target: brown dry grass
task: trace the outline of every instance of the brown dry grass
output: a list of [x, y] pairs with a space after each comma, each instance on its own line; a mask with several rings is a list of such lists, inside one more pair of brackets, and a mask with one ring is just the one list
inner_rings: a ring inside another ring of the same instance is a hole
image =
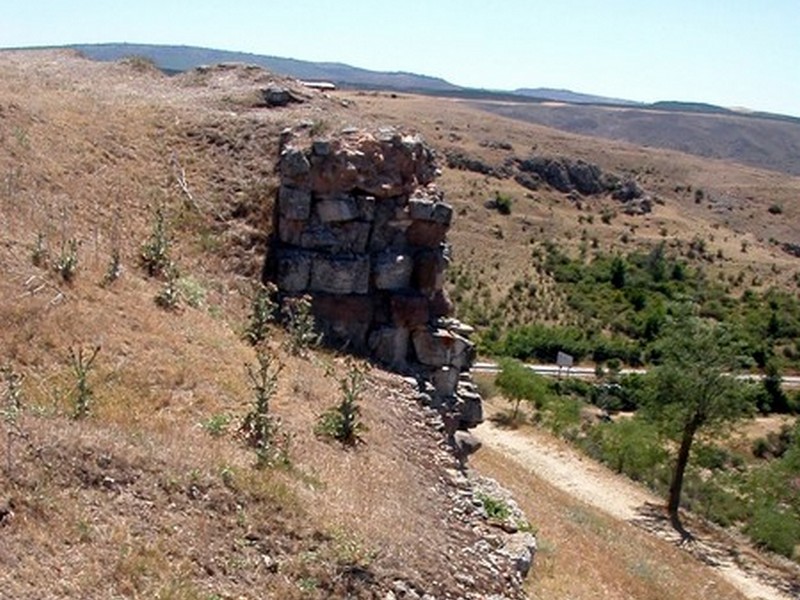
[[[694, 238], [702, 238], [713, 261], [691, 261], [714, 277], [724, 278], [734, 293], [776, 285], [796, 289], [793, 278], [800, 269], [798, 259], [785, 253], [773, 241], [792, 242], [800, 222], [800, 178], [717, 160], [703, 159], [682, 153], [584, 137], [486, 113], [461, 101], [395, 94], [357, 92], [349, 95], [372, 118], [391, 123], [411, 123], [440, 153], [457, 148], [496, 167], [512, 156], [553, 155], [584, 159], [614, 173], [635, 177], [645, 189], [662, 200], [648, 216], [626, 216], [614, 200], [585, 199], [580, 210], [565, 195], [545, 188], [532, 193], [513, 182], [464, 171], [445, 169], [440, 183], [457, 213], [450, 239], [454, 247], [454, 262], [468, 267], [491, 282], [493, 296], [500, 299], [518, 278], [537, 280], [531, 260], [531, 249], [550, 239], [576, 256], [583, 240], [597, 240], [597, 249], [590, 247], [589, 255], [596, 251], [624, 253], [665, 241], [670, 252], [683, 253]], [[482, 205], [498, 191], [514, 198], [511, 216], [504, 216]], [[618, 213], [609, 224], [602, 224], [600, 216], [604, 209]], [[512, 151], [488, 147], [487, 142], [510, 142]], [[706, 200], [696, 205], [693, 191], [702, 188]], [[783, 213], [774, 216], [768, 209], [773, 203], [783, 207]], [[549, 300], [563, 314], [564, 304], [552, 296]], [[731, 283], [742, 272], [743, 284]]]
[[[443, 471], [454, 464], [397, 378], [376, 372], [364, 399], [365, 445], [350, 453], [313, 435], [316, 418], [338, 400], [338, 384], [324, 373], [343, 374], [339, 358], [323, 351], [304, 359], [285, 352], [283, 334], [274, 330], [267, 349], [285, 365], [272, 409], [292, 438], [290, 469], [255, 470], [255, 458], [234, 433], [252, 398], [243, 366], [256, 360], [254, 350], [241, 340], [252, 287], [262, 266], [276, 181], [273, 171], [279, 131], [306, 120], [322, 129], [363, 122], [338, 102], [313, 93], [311, 102], [289, 111], [268, 111], [252, 105], [259, 86], [272, 77], [259, 70], [223, 68], [171, 80], [129, 64], [99, 65], [61, 53], [4, 53], [0, 58], [0, 172], [4, 180], [0, 195], [0, 265], [0, 363], [23, 375], [24, 412], [17, 425], [25, 440], [7, 435], [16, 428], [4, 420], [0, 456], [0, 506], [13, 509], [2, 523], [0, 595], [18, 598], [202, 598], [383, 597], [395, 578], [440, 594], [460, 588], [453, 575], [462, 570], [481, 571], [476, 559], [449, 560], [481, 536], [451, 513]], [[164, 281], [147, 277], [138, 262], [141, 246], [152, 231], [156, 205], [164, 208], [172, 237], [171, 254], [185, 280], [202, 301], [167, 312], [153, 302]], [[88, 378], [94, 394], [88, 420], [71, 421], [76, 381], [69, 359], [69, 349], [102, 347]], [[78, 267], [73, 281], [65, 283], [51, 267], [65, 242], [78, 241]], [[120, 250], [124, 272], [118, 282], [101, 286], [113, 249]], [[226, 416], [231, 419], [227, 435], [213, 438], [202, 424]], [[31, 260], [40, 234], [50, 255], [37, 267]], [[191, 198], [177, 183], [184, 176]], [[487, 591], [504, 583], [483, 582]]]
[[630, 524], [618, 521], [578, 501], [553, 487], [517, 464], [490, 449], [483, 449], [475, 456], [474, 465], [479, 471], [503, 482], [538, 529], [539, 550], [533, 576], [526, 587], [531, 598], [580, 600], [585, 599], [616, 599], [659, 600], [744, 598], [735, 589], [714, 575], [683, 551]]
[[[676, 181], [714, 189], [714, 184], [752, 192], [756, 227], [714, 234], [735, 246], [743, 236], [753, 241], [744, 260], [766, 273], [773, 249], [759, 242], [763, 194], [786, 204], [785, 224], [797, 219], [789, 200], [799, 187], [793, 179], [777, 187], [761, 173], [615, 144], [609, 146], [481, 114], [455, 102], [351, 93], [311, 94], [313, 100], [294, 109], [269, 111], [254, 106], [254, 90], [273, 78], [259, 70], [222, 68], [170, 79], [131, 64], [93, 64], [62, 52], [0, 54], [0, 361], [23, 374], [26, 411], [19, 425], [29, 438], [0, 449], [0, 463], [15, 462], [0, 480], [0, 503], [12, 503], [14, 515], [2, 525], [0, 590], [14, 598], [197, 597], [367, 597], [399, 577], [433, 590], [454, 589], [454, 571], [481, 569], [457, 553], [480, 535], [450, 515], [444, 496], [443, 469], [451, 465], [419, 409], [401, 392], [396, 378], [376, 372], [365, 400], [366, 446], [349, 453], [312, 435], [315, 417], [336, 401], [335, 383], [324, 375], [329, 362], [341, 373], [337, 357], [319, 352], [312, 361], [288, 355], [277, 332], [269, 346], [285, 365], [274, 409], [294, 437], [292, 471], [255, 471], [252, 456], [232, 434], [214, 439], [200, 425], [217, 415], [243, 416], [250, 394], [242, 366], [256, 357], [241, 339], [252, 281], [261, 268], [276, 182], [273, 166], [279, 132], [288, 125], [323, 134], [350, 125], [393, 124], [418, 129], [441, 150], [453, 144], [497, 162], [505, 153], [479, 146], [483, 140], [509, 139], [521, 154], [534, 144], [542, 151], [575, 155], [616, 170], [652, 168], [646, 183], [667, 190]], [[445, 169], [441, 184], [459, 214], [452, 237], [458, 259], [490, 272], [499, 291], [529, 269], [529, 239], [576, 239], [577, 210], [549, 191], [526, 199], [516, 185]], [[629, 563], [622, 541], [594, 533], [593, 518], [568, 520], [558, 530], [541, 532], [545, 543], [575, 538], [563, 576], [549, 576], [546, 549], [533, 585], [544, 590], [596, 589], [582, 581], [607, 569], [603, 542], [624, 553], [617, 570], [638, 572], [608, 588], [653, 590], [646, 581], [663, 581], [659, 562]], [[157, 204], [164, 207], [175, 239], [172, 254], [187, 282], [204, 293], [203, 303], [168, 313], [152, 301], [163, 283], [145, 276], [137, 261], [141, 245], [150, 233]], [[593, 226], [604, 250], [612, 247], [623, 230], [636, 225], [636, 240], [658, 239], [658, 230], [712, 232], [723, 217], [677, 198], [641, 223], [618, 217], [610, 227]], [[68, 419], [75, 380], [68, 359], [69, 348], [102, 346], [89, 380], [95, 393], [90, 419], [79, 423]], [[79, 242], [77, 275], [72, 283], [63, 283], [49, 265], [71, 238]], [[483, 200], [497, 189], [517, 198], [511, 218], [483, 209]], [[100, 286], [113, 249], [120, 250], [125, 274], [110, 287]], [[30, 257], [41, 234], [51, 255], [43, 266], [35, 267]], [[521, 486], [519, 491], [534, 522], [546, 520]], [[192, 200], [176, 183], [183, 176]]]

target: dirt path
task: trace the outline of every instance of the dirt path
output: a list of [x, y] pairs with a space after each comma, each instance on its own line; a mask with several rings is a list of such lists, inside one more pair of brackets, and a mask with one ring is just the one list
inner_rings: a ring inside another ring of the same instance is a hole
[[546, 433], [534, 429], [512, 430], [499, 428], [489, 420], [473, 431], [485, 445], [501, 453], [554, 486], [587, 504], [597, 508], [618, 519], [632, 523], [671, 543], [678, 545], [713, 569], [748, 597], [754, 600], [796, 600], [800, 595], [800, 578], [779, 568], [767, 565], [753, 550], [724, 532], [698, 521], [687, 521], [687, 528], [697, 537], [689, 543], [682, 543], [680, 537], [671, 527], [662, 510], [663, 501], [642, 487], [587, 458], [571, 447]]

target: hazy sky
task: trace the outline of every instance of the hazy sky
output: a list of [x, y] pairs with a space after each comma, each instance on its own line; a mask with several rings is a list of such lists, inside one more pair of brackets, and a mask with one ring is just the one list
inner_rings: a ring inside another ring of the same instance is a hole
[[374, 70], [407, 71], [442, 77], [456, 84], [485, 88], [552, 87], [642, 101], [673, 100], [696, 101], [800, 115], [800, 0], [512, 0], [508, 1], [442, 0], [271, 0], [253, 1], [161, 0], [0, 0], [0, 47], [105, 42], [184, 44], [319, 61], [341, 62]]

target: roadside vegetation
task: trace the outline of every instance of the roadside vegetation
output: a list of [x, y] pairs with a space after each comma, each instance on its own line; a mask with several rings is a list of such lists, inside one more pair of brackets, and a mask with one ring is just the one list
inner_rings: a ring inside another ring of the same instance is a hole
[[647, 375], [621, 375], [604, 371], [596, 384], [574, 379], [546, 379], [523, 367], [521, 362], [506, 360], [495, 382], [498, 390], [509, 402], [509, 410], [498, 417], [505, 425], [521, 423], [525, 418], [567, 440], [612, 469], [646, 485], [664, 497], [675, 527], [686, 537], [692, 536], [680, 524], [678, 508], [685, 508], [724, 527], [733, 527], [748, 535], [755, 544], [800, 562], [800, 420], [787, 417], [781, 429], [745, 443], [732, 432], [757, 412], [770, 385], [766, 382], [752, 383], [728, 377], [724, 353], [715, 342], [720, 333], [717, 327], [694, 317], [676, 326], [673, 334], [662, 339], [663, 357]]
[[[475, 281], [477, 276], [458, 266], [451, 276], [453, 295], [461, 300], [458, 309], [466, 320], [478, 326], [480, 347], [487, 354], [553, 363], [559, 350], [568, 353], [578, 361], [587, 360], [597, 363], [616, 361], [633, 366], [648, 364], [658, 359], [658, 341], [676, 308], [688, 302], [696, 306], [699, 316], [724, 324], [729, 333], [728, 349], [733, 355], [739, 368], [755, 371], [767, 368], [800, 370], [800, 300], [788, 291], [773, 288], [760, 292], [748, 290], [736, 297], [726, 285], [709, 277], [701, 265], [685, 257], [669, 255], [663, 243], [648, 252], [635, 251], [626, 255], [597, 253], [591, 258], [571, 258], [550, 242], [534, 252], [532, 262], [537, 278], [519, 279], [504, 298], [494, 302]], [[563, 297], [562, 316], [541, 313], [541, 305], [556, 305], [558, 295]], [[548, 292], [537, 282], [543, 278], [553, 280], [555, 289]]]

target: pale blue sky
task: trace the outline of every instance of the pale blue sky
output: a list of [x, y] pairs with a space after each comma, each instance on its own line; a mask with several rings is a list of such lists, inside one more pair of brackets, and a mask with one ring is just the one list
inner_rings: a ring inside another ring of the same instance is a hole
[[698, 101], [800, 115], [800, 0], [549, 0], [545, 1], [403, 0], [384, 2], [377, 0], [274, 0], [270, 1], [142, 0], [0, 0], [0, 47], [105, 42], [184, 44], [319, 61], [334, 61], [377, 70], [401, 70], [442, 77], [456, 84], [485, 88], [552, 87], [642, 101], [671, 100]]

